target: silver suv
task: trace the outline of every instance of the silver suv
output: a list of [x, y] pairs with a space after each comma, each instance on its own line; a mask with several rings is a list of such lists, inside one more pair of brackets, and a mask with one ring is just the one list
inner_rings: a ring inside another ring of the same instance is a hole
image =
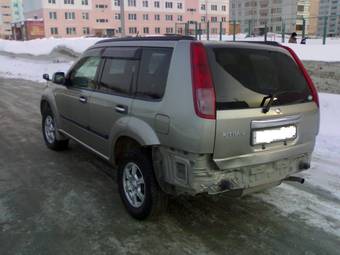
[[128, 212], [137, 219], [144, 219], [161, 211], [166, 205], [168, 195], [195, 195], [200, 193], [215, 194], [226, 192], [239, 196], [278, 185], [284, 180], [303, 180], [291, 175], [309, 168], [319, 126], [319, 107], [317, 91], [301, 62], [292, 50], [278, 44], [235, 42], [199, 42], [190, 37], [165, 36], [157, 37], [110, 39], [100, 41], [86, 51], [67, 74], [56, 72], [51, 79], [45, 73], [44, 78], [49, 81], [41, 100], [42, 128], [44, 139], [49, 148], [59, 150], [67, 148], [69, 138], [76, 141], [117, 167], [117, 178], [120, 195]]

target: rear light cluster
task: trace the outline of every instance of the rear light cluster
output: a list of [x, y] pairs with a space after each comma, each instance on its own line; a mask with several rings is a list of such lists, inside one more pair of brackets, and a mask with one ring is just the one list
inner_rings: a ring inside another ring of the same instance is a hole
[[208, 61], [207, 53], [203, 44], [199, 42], [193, 42], [191, 45], [191, 57], [192, 79], [193, 95], [195, 110], [196, 113], [199, 117], [207, 119], [216, 119], [216, 99], [215, 92], [213, 84], [212, 77]]
[[300, 70], [304, 76], [308, 84], [313, 100], [317, 105], [319, 108], [319, 102], [318, 93], [316, 88], [313, 82], [303, 64], [295, 52], [290, 48], [282, 45], [281, 47], [282, 47], [289, 51], [289, 52], [294, 59], [298, 66]]

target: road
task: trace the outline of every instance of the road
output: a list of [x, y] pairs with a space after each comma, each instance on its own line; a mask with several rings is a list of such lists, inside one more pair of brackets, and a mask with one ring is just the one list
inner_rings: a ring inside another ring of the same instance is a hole
[[[168, 211], [156, 221], [140, 222], [132, 219], [125, 211], [118, 195], [113, 169], [107, 164], [75, 143], [71, 143], [70, 149], [64, 152], [49, 151], [44, 145], [40, 130], [41, 122], [39, 111], [39, 100], [43, 85], [21, 80], [0, 79], [0, 255], [15, 254], [156, 254], [315, 254], [339, 254], [340, 240], [337, 236], [327, 233], [320, 228], [309, 225], [298, 215], [283, 216], [277, 208], [255, 196], [250, 196], [239, 199], [232, 199], [225, 196], [185, 198], [171, 199]], [[304, 191], [311, 191], [305, 184]]]

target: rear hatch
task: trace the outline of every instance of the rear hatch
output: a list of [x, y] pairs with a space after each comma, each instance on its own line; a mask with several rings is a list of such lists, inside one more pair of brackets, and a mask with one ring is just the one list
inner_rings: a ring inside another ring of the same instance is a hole
[[299, 60], [294, 58], [287, 50], [281, 47], [243, 43], [229, 44], [210, 44], [206, 45], [216, 96], [216, 129], [214, 151], [214, 159], [220, 167], [236, 167], [250, 164], [267, 162], [297, 154], [310, 152], [314, 149], [315, 137], [318, 132], [319, 115], [317, 93], [313, 90], [310, 78], [306, 76]]

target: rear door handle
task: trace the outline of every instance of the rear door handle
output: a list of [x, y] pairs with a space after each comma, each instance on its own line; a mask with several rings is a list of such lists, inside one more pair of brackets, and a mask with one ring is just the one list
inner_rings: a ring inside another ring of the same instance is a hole
[[87, 97], [83, 96], [80, 96], [79, 99], [80, 102], [83, 103], [87, 103]]
[[121, 113], [127, 113], [127, 109], [128, 110], [126, 106], [121, 105], [117, 105], [115, 108], [116, 112]]

